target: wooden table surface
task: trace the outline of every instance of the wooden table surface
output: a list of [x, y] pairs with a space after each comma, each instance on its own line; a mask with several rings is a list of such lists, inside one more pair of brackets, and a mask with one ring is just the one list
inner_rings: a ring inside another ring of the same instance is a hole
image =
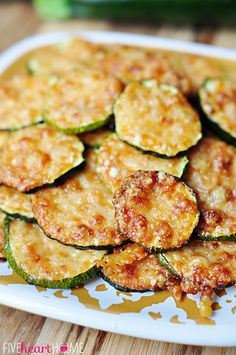
[[[4, 306], [0, 306], [0, 354], [3, 354], [2, 343], [16, 343], [23, 339], [26, 344], [38, 345], [42, 344], [71, 343], [81, 342], [84, 346], [83, 354], [87, 355], [94, 354], [111, 355], [115, 354], [124, 355], [129, 355], [176, 354], [180, 355], [185, 354], [212, 354], [216, 355], [225, 354], [236, 354], [236, 348], [221, 348], [180, 345], [155, 341], [144, 340], [136, 338], [109, 333], [47, 318], [30, 314]], [[31, 6], [28, 3], [4, 2], [0, 4], [0, 51], [22, 38], [37, 32], [42, 32], [69, 29], [109, 30], [153, 34], [164, 37], [180, 39], [206, 43], [213, 43], [220, 46], [230, 48], [236, 48], [236, 29], [214, 28], [198, 28], [162, 26], [158, 25], [116, 23], [108, 21], [96, 21], [74, 20], [58, 22], [50, 22], [44, 23], [37, 18]]]

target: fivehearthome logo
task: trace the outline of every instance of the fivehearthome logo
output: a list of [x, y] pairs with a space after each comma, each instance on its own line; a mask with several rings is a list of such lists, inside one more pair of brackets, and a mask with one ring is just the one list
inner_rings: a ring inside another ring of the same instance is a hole
[[2, 354], [51, 354], [49, 353], [55, 354], [59, 353], [70, 354], [82, 354], [84, 346], [82, 342], [78, 342], [75, 344], [70, 343], [66, 344], [61, 344], [57, 343], [55, 344], [35, 345], [31, 345], [25, 344], [24, 340], [19, 342], [13, 343], [7, 342], [2, 344]]

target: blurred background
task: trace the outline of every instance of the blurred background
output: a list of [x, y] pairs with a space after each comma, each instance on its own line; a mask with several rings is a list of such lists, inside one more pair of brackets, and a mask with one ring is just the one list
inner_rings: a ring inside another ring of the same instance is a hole
[[209, 43], [230, 48], [236, 48], [236, 0], [230, 0], [39, 0], [29, 1], [0, 0], [0, 50], [4, 49], [11, 44], [24, 37], [39, 32], [75, 29], [120, 31], [153, 34], [158, 36], [205, 43]]

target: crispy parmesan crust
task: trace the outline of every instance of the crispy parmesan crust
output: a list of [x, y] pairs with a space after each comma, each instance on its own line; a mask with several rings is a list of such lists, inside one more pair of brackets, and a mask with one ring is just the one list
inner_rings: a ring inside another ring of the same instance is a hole
[[112, 254], [105, 256], [103, 260], [99, 263], [102, 267], [102, 276], [116, 288], [125, 291], [135, 291], [142, 292], [150, 290], [151, 291], [156, 291], [160, 289], [167, 289], [173, 292], [176, 296], [180, 296], [179, 281], [168, 272], [165, 267], [161, 266], [158, 261], [156, 255], [148, 253], [142, 246], [135, 244], [129, 244], [115, 250]]
[[118, 245], [123, 242], [123, 237], [117, 233], [115, 227], [114, 212], [112, 204], [112, 195], [109, 191], [100, 181], [95, 171], [94, 152], [90, 152], [86, 160], [86, 168], [70, 179], [62, 185], [37, 192], [32, 196], [33, 204], [33, 210], [38, 223], [47, 235], [65, 244], [73, 245], [79, 248], [100, 248]]
[[187, 95], [190, 93], [190, 80], [182, 73], [176, 72], [173, 67], [165, 58], [162, 54], [155, 51], [139, 47], [123, 46], [115, 45], [117, 46], [111, 46], [106, 50], [96, 54], [88, 61], [88, 65], [97, 69], [104, 70], [109, 74], [118, 77], [122, 82], [126, 84], [132, 81], [155, 79], [162, 83], [169, 84], [178, 87], [180, 91]]
[[198, 146], [193, 149], [189, 156], [190, 161], [185, 178], [186, 183], [193, 188], [197, 196], [199, 206], [201, 213], [200, 222], [196, 229], [197, 234], [204, 238], [220, 238], [224, 239], [236, 238], [236, 192], [235, 188], [236, 184], [236, 152], [234, 148], [217, 139], [208, 137], [203, 139]]
[[232, 136], [235, 140], [235, 146], [236, 144], [236, 88], [233, 84], [228, 81], [221, 79], [208, 79], [201, 88], [199, 92], [202, 109], [203, 109], [209, 120], [218, 125], [218, 129], [220, 129]]
[[79, 285], [85, 281], [89, 275], [89, 271], [95, 267], [98, 260], [102, 258], [106, 252], [104, 251], [81, 251], [61, 244], [56, 241], [47, 238], [38, 225], [18, 220], [14, 220], [6, 225], [5, 248], [7, 259], [12, 268], [29, 283], [41, 285], [45, 287], [61, 287], [65, 288]]
[[56, 82], [48, 94], [44, 117], [47, 122], [59, 129], [69, 133], [73, 132], [78, 133], [94, 130], [106, 124], [108, 120], [113, 112], [113, 105], [115, 100], [122, 90], [122, 86], [119, 80], [100, 71], [94, 70], [84, 67], [80, 67], [69, 73]]
[[144, 246], [149, 249], [154, 250], [169, 249], [179, 247], [187, 242], [191, 235], [199, 219], [199, 213], [195, 196], [192, 190], [182, 182], [176, 178], [166, 173], [153, 171], [139, 171], [134, 174], [124, 179], [120, 189], [115, 194], [113, 201], [115, 208], [115, 214], [117, 226], [121, 233], [129, 239]]
[[15, 130], [35, 124], [43, 120], [42, 113], [44, 105], [45, 97], [52, 82], [47, 78], [38, 78], [23, 76], [16, 76], [0, 85], [0, 99], [1, 103], [0, 110], [0, 130]]
[[49, 127], [43, 126], [35, 126], [11, 133], [10, 137], [4, 145], [1, 151], [0, 180], [6, 185], [14, 188], [22, 192], [30, 190], [43, 185], [53, 183], [59, 177], [83, 162], [82, 154], [84, 147], [77, 137], [73, 135], [65, 135]]
[[15, 216], [20, 216], [25, 217], [28, 219], [33, 219], [34, 217], [32, 209], [32, 205], [31, 196], [28, 194], [23, 193], [11, 188], [4, 185], [0, 185], [0, 209], [8, 214]]
[[45, 47], [43, 50], [41, 48], [35, 50], [28, 62], [28, 69], [31, 74], [36, 75], [53, 75], [60, 76], [66, 73], [70, 70], [74, 68], [84, 61], [89, 59], [91, 55], [100, 50], [100, 46], [77, 38], [69, 41], [52, 46]]
[[139, 82], [133, 82], [127, 85], [124, 91], [116, 102], [114, 111], [116, 120], [116, 130], [119, 138], [132, 145], [143, 150], [157, 154], [157, 155], [169, 157], [174, 156], [187, 150], [198, 142], [202, 136], [201, 131], [201, 125], [198, 114], [195, 112], [184, 96], [175, 88], [171, 86], [163, 84], [159, 85], [157, 81], [153, 80]]
[[0, 213], [0, 261], [3, 260], [5, 260], [4, 249], [4, 220], [6, 216], [5, 213], [1, 212]]
[[170, 251], [163, 254], [167, 262], [179, 275], [181, 279], [181, 288], [185, 293], [194, 294], [201, 292], [202, 306], [202, 310], [204, 313], [204, 305], [208, 304], [214, 289], [228, 286], [234, 284], [236, 280], [236, 242], [216, 242], [192, 240], [189, 244], [175, 251]]
[[99, 149], [97, 163], [98, 161], [98, 171], [102, 180], [113, 193], [119, 188], [121, 183], [124, 178], [138, 170], [156, 170], [166, 172], [177, 177], [181, 177], [189, 160], [185, 157], [168, 159], [164, 159], [145, 154], [135, 149], [129, 145], [118, 139], [117, 134], [113, 134], [108, 138], [106, 139]]

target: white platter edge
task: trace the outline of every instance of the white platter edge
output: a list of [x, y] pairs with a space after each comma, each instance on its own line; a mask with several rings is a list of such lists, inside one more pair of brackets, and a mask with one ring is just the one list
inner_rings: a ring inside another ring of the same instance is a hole
[[[78, 310], [79, 314], [75, 312], [74, 306], [67, 304], [65, 308], [62, 308], [63, 300], [57, 299], [48, 299], [42, 302], [42, 297], [34, 295], [31, 299], [27, 298], [27, 291], [22, 291], [16, 294], [9, 288], [0, 284], [0, 304], [8, 306], [32, 313], [48, 317], [110, 332], [148, 339], [193, 345], [212, 346], [236, 346], [236, 326], [228, 325], [215, 325], [211, 326], [205, 325], [174, 324], [164, 321], [140, 318], [140, 324], [136, 318], [133, 322], [131, 313], [129, 321], [120, 314], [113, 314], [86, 308]], [[150, 47], [202, 55], [227, 60], [236, 61], [236, 50], [220, 48], [214, 46], [171, 39], [166, 39], [153, 36], [118, 32], [88, 31], [69, 31], [65, 32], [60, 32], [46, 33], [34, 35], [16, 43], [0, 54], [0, 73], [4, 71], [8, 66], [25, 53], [35, 48], [60, 42], [73, 37], [79, 37], [99, 43], [115, 43]]]

